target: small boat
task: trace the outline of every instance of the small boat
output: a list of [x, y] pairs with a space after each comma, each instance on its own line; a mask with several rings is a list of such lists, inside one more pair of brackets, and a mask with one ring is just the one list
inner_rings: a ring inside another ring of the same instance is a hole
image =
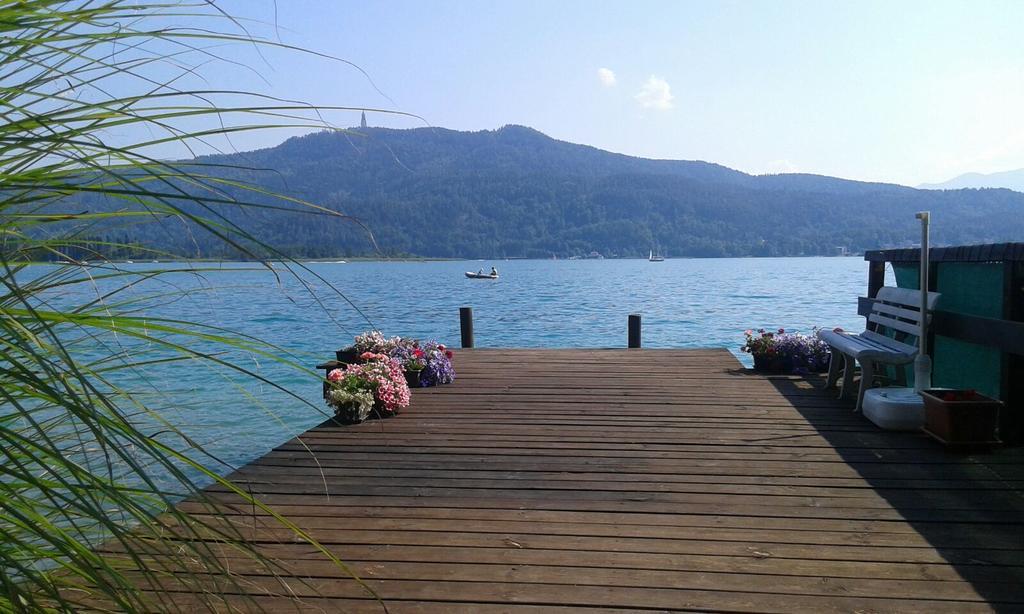
[[655, 254], [652, 249], [649, 255], [649, 261], [652, 262], [662, 262], [665, 260], [663, 256]]
[[490, 273], [482, 274], [484, 273], [465, 272], [465, 277], [472, 279], [497, 279], [499, 275]]

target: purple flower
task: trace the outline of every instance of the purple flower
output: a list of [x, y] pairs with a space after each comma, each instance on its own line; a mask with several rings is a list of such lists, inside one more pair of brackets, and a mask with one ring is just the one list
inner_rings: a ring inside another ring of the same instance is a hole
[[759, 329], [759, 336], [755, 337], [745, 332], [746, 342], [741, 350], [752, 354], [756, 357], [765, 356], [781, 361], [791, 372], [799, 374], [822, 371], [827, 368], [830, 357], [828, 345], [816, 337], [816, 329], [812, 330], [812, 334], [787, 333], [781, 328], [775, 333]]
[[450, 358], [437, 342], [431, 340], [420, 344], [425, 356], [426, 366], [420, 376], [424, 386], [430, 386], [450, 383], [455, 380], [455, 371]]

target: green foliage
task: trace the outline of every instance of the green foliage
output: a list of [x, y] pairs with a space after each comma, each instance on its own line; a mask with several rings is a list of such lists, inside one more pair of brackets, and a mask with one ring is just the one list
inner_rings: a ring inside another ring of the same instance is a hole
[[[139, 293], [140, 282], [181, 270], [165, 269], [134, 272], [109, 266], [82, 267], [76, 261], [106, 257], [167, 256], [161, 237], [175, 234], [170, 227], [202, 234], [204, 242], [250, 258], [281, 254], [231, 220], [249, 210], [264, 211], [278, 203], [337, 219], [338, 214], [209, 172], [203, 165], [167, 165], [146, 155], [147, 148], [169, 141], [187, 143], [209, 134], [277, 125], [323, 125], [305, 118], [308, 108], [240, 93], [178, 89], [176, 76], [189, 75], [201, 63], [216, 59], [211, 50], [226, 43], [269, 44], [253, 40], [212, 3], [151, 3], [122, 0], [0, 2], [3, 43], [0, 50], [0, 394], [0, 611], [76, 611], [93, 608], [121, 611], [223, 609], [218, 592], [240, 592], [229, 557], [250, 558], [271, 578], [280, 570], [275, 562], [254, 551], [237, 525], [199, 491], [199, 482], [215, 481], [238, 502], [275, 520], [339, 565], [343, 565], [303, 531], [217, 472], [224, 466], [164, 418], [149, 396], [125, 383], [143, 381], [149, 365], [188, 361], [191, 369], [217, 369], [275, 386], [229, 358], [240, 352], [306, 372], [312, 386], [320, 380], [270, 344], [200, 324], [146, 316], [145, 305], [173, 300], [174, 294]], [[158, 588], [195, 591], [197, 601], [182, 606]], [[184, 497], [194, 498], [192, 515], [172, 505]], [[59, 267], [41, 267], [28, 264], [40, 258], [67, 262]], [[115, 144], [110, 139], [123, 134], [146, 135]]]

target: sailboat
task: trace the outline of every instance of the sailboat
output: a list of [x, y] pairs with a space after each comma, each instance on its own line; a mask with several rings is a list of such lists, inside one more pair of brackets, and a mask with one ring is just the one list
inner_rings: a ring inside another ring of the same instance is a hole
[[652, 262], [662, 262], [665, 260], [663, 256], [657, 254], [652, 250], [651, 249], [649, 256], [649, 261]]

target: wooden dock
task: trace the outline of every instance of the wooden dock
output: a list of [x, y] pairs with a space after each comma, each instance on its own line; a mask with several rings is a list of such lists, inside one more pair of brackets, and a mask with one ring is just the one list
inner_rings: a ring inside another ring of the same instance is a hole
[[[920, 434], [883, 433], [802, 378], [752, 375], [725, 350], [477, 350], [458, 352], [456, 384], [414, 391], [413, 405], [397, 418], [345, 427], [322, 425], [283, 445], [232, 475], [331, 549], [382, 598], [389, 612], [492, 612], [684, 610], [744, 612], [965, 612], [1024, 609], [1024, 455], [1019, 449], [974, 456], [950, 455]], [[383, 612], [381, 604], [309, 545], [296, 542], [288, 531], [256, 517], [253, 538], [300, 581], [286, 583], [301, 599], [300, 610]], [[254, 575], [247, 579], [257, 603], [271, 611], [295, 611], [278, 578]], [[236, 509], [239, 525], [253, 524], [252, 509]], [[233, 496], [211, 488], [229, 506]]]

